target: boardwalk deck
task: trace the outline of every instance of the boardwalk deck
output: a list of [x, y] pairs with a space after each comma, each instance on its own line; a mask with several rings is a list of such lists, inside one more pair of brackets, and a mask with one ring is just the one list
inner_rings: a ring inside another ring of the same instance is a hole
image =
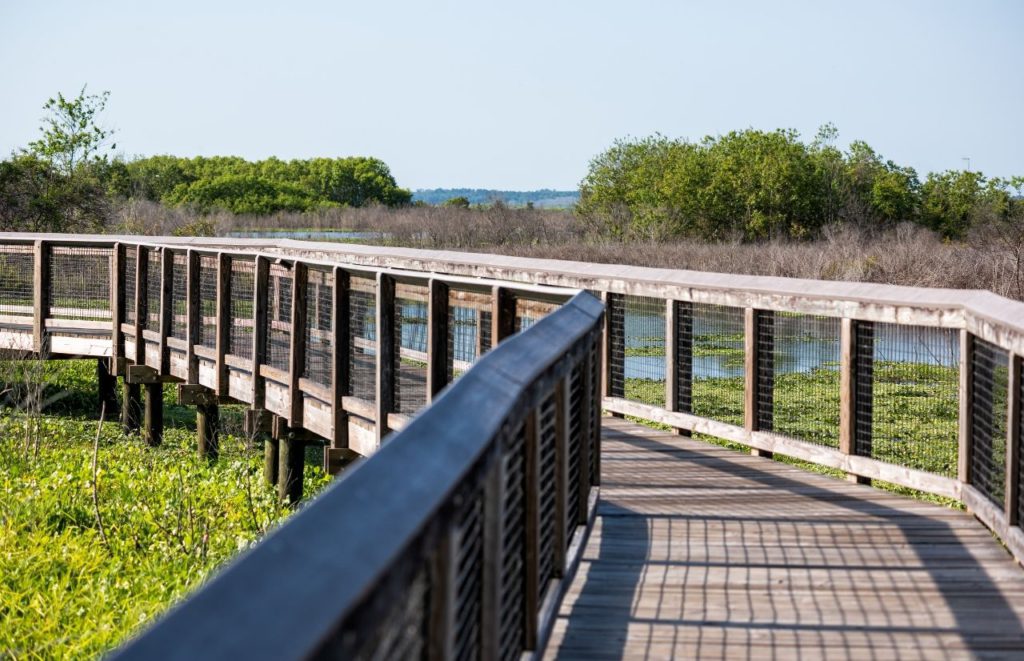
[[804, 471], [769, 459], [749, 456], [619, 420], [605, 418], [601, 498], [594, 527], [578, 572], [563, 604], [545, 655], [549, 658], [973, 658], [1024, 658], [1024, 572], [973, 515]]

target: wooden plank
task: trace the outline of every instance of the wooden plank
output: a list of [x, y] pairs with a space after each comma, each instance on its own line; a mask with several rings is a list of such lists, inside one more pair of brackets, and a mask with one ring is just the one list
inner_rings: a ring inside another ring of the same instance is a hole
[[516, 297], [514, 292], [507, 287], [495, 285], [492, 290], [492, 308], [491, 329], [492, 333], [491, 348], [496, 347], [502, 341], [515, 333], [516, 305]]
[[965, 330], [961, 330], [960, 336], [959, 387], [959, 423], [958, 446], [958, 478], [960, 482], [966, 484], [970, 484], [970, 468], [972, 444], [971, 436], [972, 432], [972, 372], [974, 343], [971, 334]]
[[291, 410], [288, 420], [289, 427], [302, 427], [303, 398], [299, 385], [305, 363], [307, 302], [307, 269], [303, 263], [298, 261], [293, 264], [292, 273], [291, 337], [289, 359], [289, 390], [291, 401]]
[[447, 384], [448, 380], [449, 347], [448, 343], [449, 329], [449, 288], [441, 279], [431, 278], [428, 285], [428, 303], [427, 372], [426, 394], [428, 405]]
[[395, 362], [395, 311], [394, 280], [386, 274], [378, 273], [377, 277], [376, 326], [376, 357], [375, 361], [376, 377], [376, 405], [377, 441], [379, 445], [389, 432], [387, 421], [389, 413], [395, 412], [394, 387], [396, 375]]
[[1022, 360], [1020, 355], [1010, 354], [1008, 368], [1006, 464], [1005, 498], [1004, 505], [1005, 515], [1008, 525], [1014, 526], [1019, 524], [1018, 498], [1020, 485], [1020, 443], [1021, 437], [1020, 430], [1022, 421], [1021, 416], [1021, 372]]
[[34, 351], [42, 357], [49, 353], [45, 323], [49, 313], [51, 288], [50, 277], [50, 258], [53, 247], [46, 241], [39, 240], [34, 243], [33, 312], [33, 343]]
[[333, 273], [332, 327], [333, 333], [331, 365], [332, 371], [330, 401], [333, 417], [333, 435], [331, 447], [337, 449], [348, 448], [348, 417], [343, 404], [344, 397], [351, 394], [351, 374], [349, 368], [350, 347], [349, 326], [350, 309], [349, 292], [351, 284], [349, 274], [343, 268], [335, 267]]

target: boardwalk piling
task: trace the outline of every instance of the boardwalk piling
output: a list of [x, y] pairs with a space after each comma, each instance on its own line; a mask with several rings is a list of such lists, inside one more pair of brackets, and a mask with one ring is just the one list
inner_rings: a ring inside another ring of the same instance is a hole
[[117, 378], [111, 374], [108, 365], [108, 359], [104, 358], [99, 358], [97, 362], [98, 409], [97, 413], [108, 412], [107, 418], [112, 417], [111, 413], [117, 410], [118, 406], [117, 389]]
[[121, 419], [122, 427], [125, 434], [134, 434], [139, 432], [142, 415], [141, 388], [139, 383], [131, 383], [125, 380], [124, 385], [124, 395], [122, 400]]
[[197, 418], [196, 422], [197, 432], [197, 449], [199, 457], [215, 461], [219, 455], [219, 407], [217, 403], [210, 402], [197, 405]]
[[163, 397], [163, 384], [158, 382], [144, 384], [145, 390], [144, 425], [144, 438], [147, 444], [154, 447], [161, 445], [164, 424]]

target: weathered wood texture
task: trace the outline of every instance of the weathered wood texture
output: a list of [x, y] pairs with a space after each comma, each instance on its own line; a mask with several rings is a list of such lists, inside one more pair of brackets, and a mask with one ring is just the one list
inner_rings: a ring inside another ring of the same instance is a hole
[[579, 571], [564, 600], [545, 657], [550, 658], [933, 658], [1012, 657], [1024, 649], [1024, 573], [980, 524], [969, 514], [818, 475], [766, 459], [753, 457], [606, 417], [602, 450], [605, 475], [595, 523]]

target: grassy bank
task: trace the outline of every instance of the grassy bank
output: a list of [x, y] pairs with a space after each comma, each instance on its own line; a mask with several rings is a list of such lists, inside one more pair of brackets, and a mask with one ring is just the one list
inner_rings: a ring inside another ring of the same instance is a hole
[[[99, 654], [118, 644], [201, 583], [223, 563], [251, 544], [288, 514], [262, 479], [262, 451], [237, 435], [223, 435], [221, 459], [213, 464], [195, 457], [194, 413], [172, 403], [167, 407], [168, 425], [162, 446], [150, 449], [137, 436], [125, 437], [116, 423], [99, 423], [87, 415], [95, 409], [93, 361], [47, 364], [51, 412], [33, 416], [7, 408], [0, 415], [0, 658], [83, 658]], [[306, 469], [306, 493], [314, 493], [328, 482], [319, 469]]]

